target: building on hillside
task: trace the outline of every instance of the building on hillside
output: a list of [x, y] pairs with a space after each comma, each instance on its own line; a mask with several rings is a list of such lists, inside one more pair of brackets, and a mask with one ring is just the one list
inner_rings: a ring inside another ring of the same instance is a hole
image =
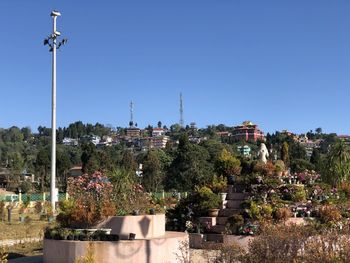
[[308, 139], [308, 137], [304, 134], [301, 135], [297, 137], [297, 142], [305, 148], [307, 157], [309, 157], [310, 158], [312, 154], [314, 149], [316, 148], [320, 148], [320, 146], [323, 140], [322, 139], [312, 140]]
[[160, 136], [156, 137], [152, 137], [151, 139], [151, 142], [150, 147], [152, 148], [161, 149], [165, 148], [168, 141], [169, 141], [169, 137], [167, 136]]
[[83, 174], [82, 170], [82, 166], [73, 166], [73, 167], [69, 169], [68, 173], [68, 177], [77, 177], [82, 175]]
[[233, 129], [232, 134], [233, 140], [238, 141], [253, 141], [255, 142], [259, 140], [265, 140], [265, 138], [264, 134], [258, 127], [258, 125], [254, 124], [250, 121], [245, 121], [241, 124], [243, 125], [235, 126]]
[[95, 135], [85, 135], [81, 137], [80, 140], [81, 143], [90, 142], [94, 144], [96, 147], [97, 143], [98, 145], [101, 139], [99, 136]]
[[165, 130], [162, 128], [153, 128], [152, 133], [152, 137], [162, 136], [165, 135]]
[[139, 128], [135, 127], [132, 127], [132, 126], [126, 129], [126, 136], [129, 137], [140, 137], [141, 131]]
[[111, 146], [113, 142], [113, 138], [110, 136], [103, 136], [99, 143], [96, 145], [100, 147], [107, 146]]
[[62, 145], [71, 146], [78, 146], [78, 139], [76, 139], [65, 137], [62, 142], [64, 144]]
[[250, 157], [251, 155], [251, 148], [247, 145], [243, 145], [245, 146], [238, 146], [237, 149], [240, 154], [246, 157]]

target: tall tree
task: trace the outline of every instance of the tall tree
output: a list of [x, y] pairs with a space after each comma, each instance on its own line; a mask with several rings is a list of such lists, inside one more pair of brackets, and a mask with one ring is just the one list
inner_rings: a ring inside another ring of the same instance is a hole
[[223, 149], [220, 155], [215, 164], [215, 171], [216, 171], [218, 175], [223, 176], [235, 175], [239, 175], [241, 171], [241, 163], [239, 159], [238, 159], [225, 149]]
[[82, 145], [82, 153], [81, 157], [82, 165], [82, 172], [85, 173], [91, 174], [99, 169], [99, 165], [98, 160], [96, 155], [96, 151], [95, 146], [91, 143], [86, 143]]
[[36, 160], [36, 171], [37, 169], [39, 176], [40, 174], [41, 190], [42, 191], [44, 191], [46, 186], [48, 185], [48, 179], [47, 177], [50, 166], [50, 151], [49, 147], [44, 147], [46, 148], [43, 148], [38, 152]]
[[284, 163], [286, 167], [289, 167], [290, 163], [289, 150], [289, 146], [287, 142], [284, 142], [282, 146], [281, 153], [281, 159]]
[[342, 141], [340, 140], [332, 146], [327, 156], [323, 174], [325, 180], [334, 185], [338, 184], [345, 181], [349, 181], [350, 177], [350, 148]]
[[187, 191], [193, 189], [198, 185], [203, 185], [209, 182], [212, 178], [212, 170], [210, 165], [208, 161], [210, 157], [208, 151], [203, 147], [199, 145], [190, 143], [186, 134], [182, 134], [179, 140], [179, 145], [177, 150], [176, 155], [169, 169], [169, 174], [166, 179], [166, 183], [167, 189], [175, 189], [183, 191]]
[[151, 149], [147, 152], [145, 159], [143, 161], [143, 180], [142, 178], [143, 185], [146, 189], [147, 191], [152, 192], [156, 192], [162, 189], [162, 185], [164, 178], [164, 173], [162, 169], [161, 161], [160, 161], [156, 150]]

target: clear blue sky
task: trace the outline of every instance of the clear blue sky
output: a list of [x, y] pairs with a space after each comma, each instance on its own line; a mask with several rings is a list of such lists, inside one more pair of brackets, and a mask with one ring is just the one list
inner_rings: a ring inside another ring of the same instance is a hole
[[350, 88], [350, 0], [344, 0], [274, 0], [178, 0], [174, 1], [158, 0], [98, 1], [0, 0], [0, 127], [29, 126], [34, 130], [40, 125], [50, 126], [51, 80], [51, 56], [41, 41], [53, 30], [49, 11], [56, 8], [63, 14], [58, 20], [58, 28], [69, 40], [68, 45], [58, 52], [58, 126], [65, 126], [74, 121], [109, 124], [116, 126], [127, 126], [129, 119], [129, 103], [132, 99], [135, 104], [135, 121], [142, 127], [148, 124], [156, 125], [158, 120], [168, 125], [179, 121], [179, 93], [183, 92], [185, 124], [195, 120], [199, 127], [222, 123], [232, 126], [240, 123], [244, 120], [251, 120], [267, 131], [286, 129], [296, 132], [303, 132], [320, 127], [327, 132], [350, 134]]

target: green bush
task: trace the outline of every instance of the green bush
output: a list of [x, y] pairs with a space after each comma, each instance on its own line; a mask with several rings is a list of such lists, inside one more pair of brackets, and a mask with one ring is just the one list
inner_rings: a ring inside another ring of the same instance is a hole
[[292, 201], [297, 202], [301, 202], [306, 200], [306, 195], [305, 191], [303, 187], [298, 187], [294, 190], [296, 191], [291, 195]]
[[261, 215], [260, 210], [261, 209], [257, 204], [256, 202], [252, 201], [250, 204], [249, 212], [248, 213], [251, 219], [255, 220], [259, 220], [261, 219]]
[[202, 215], [203, 215], [207, 214], [208, 210], [218, 208], [220, 204], [220, 198], [217, 194], [213, 193], [211, 189], [207, 187], [204, 186], [196, 190], [199, 199], [198, 200], [197, 206], [199, 214]]
[[244, 224], [244, 220], [243, 216], [239, 214], [235, 214], [235, 215], [228, 217], [226, 226], [226, 230], [227, 234], [238, 234], [239, 228], [243, 226]]

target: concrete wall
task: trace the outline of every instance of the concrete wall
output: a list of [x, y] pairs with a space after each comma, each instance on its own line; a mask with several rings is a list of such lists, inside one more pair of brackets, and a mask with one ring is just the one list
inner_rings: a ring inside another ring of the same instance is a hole
[[85, 257], [90, 245], [90, 249], [93, 253], [94, 257], [96, 263], [150, 263], [183, 262], [189, 262], [188, 236], [186, 233], [176, 232], [166, 232], [162, 238], [128, 241], [130, 240], [123, 240], [115, 242], [103, 241], [95, 241], [91, 242], [59, 240], [44, 240], [44, 263], [73, 263], [84, 255]]
[[148, 239], [157, 237], [161, 237], [165, 235], [165, 214], [158, 214], [156, 215], [150, 215], [128, 216], [116, 216], [110, 217], [96, 226], [96, 228], [108, 228], [112, 229], [110, 234], [119, 234], [120, 239], [127, 240], [130, 233], [136, 233], [136, 239]]

